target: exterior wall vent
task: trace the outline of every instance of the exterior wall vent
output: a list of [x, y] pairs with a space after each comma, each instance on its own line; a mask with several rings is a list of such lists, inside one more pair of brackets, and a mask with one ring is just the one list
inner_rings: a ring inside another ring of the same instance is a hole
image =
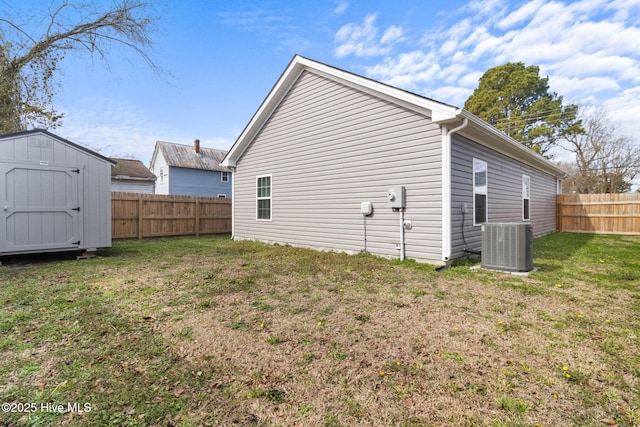
[[533, 270], [533, 232], [531, 224], [527, 223], [486, 223], [482, 225], [482, 252], [481, 259], [483, 268], [519, 272], [527, 272]]

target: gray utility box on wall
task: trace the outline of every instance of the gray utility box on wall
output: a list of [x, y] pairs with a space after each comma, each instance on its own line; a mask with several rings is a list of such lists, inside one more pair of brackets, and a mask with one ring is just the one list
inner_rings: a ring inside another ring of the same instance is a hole
[[525, 272], [533, 270], [533, 232], [531, 224], [527, 223], [486, 223], [482, 225], [482, 240], [481, 259], [483, 268], [520, 272]]

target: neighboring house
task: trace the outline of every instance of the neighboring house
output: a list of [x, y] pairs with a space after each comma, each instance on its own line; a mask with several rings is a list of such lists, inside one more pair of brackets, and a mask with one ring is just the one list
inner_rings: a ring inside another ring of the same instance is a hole
[[[233, 209], [233, 237], [347, 252], [367, 251], [380, 256], [398, 257], [404, 248], [406, 257], [442, 265], [481, 247], [481, 224], [485, 222], [530, 222], [535, 236], [556, 230], [556, 197], [564, 172], [547, 160], [465, 110], [452, 106], [296, 55], [238, 138], [221, 164], [234, 170]], [[388, 197], [390, 188], [399, 193], [402, 186], [406, 189], [405, 209], [391, 209]], [[366, 218], [361, 215], [362, 202], [370, 202], [374, 213]], [[408, 227], [401, 227], [403, 215]]]
[[156, 177], [141, 161], [129, 159], [111, 158], [115, 163], [111, 171], [111, 192], [121, 192], [142, 193], [153, 194], [155, 191], [155, 185]]
[[165, 194], [216, 197], [231, 197], [232, 183], [232, 175], [231, 170], [220, 165], [227, 151], [201, 147], [199, 140], [195, 140], [193, 146], [157, 141], [150, 165], [150, 169], [157, 177], [155, 188], [155, 194]]
[[0, 255], [61, 251], [84, 250], [90, 253], [98, 248], [111, 246], [111, 200], [110, 181], [112, 161], [97, 153], [42, 129], [35, 129], [29, 131], [0, 135], [0, 198], [3, 204], [3, 212], [0, 216]]

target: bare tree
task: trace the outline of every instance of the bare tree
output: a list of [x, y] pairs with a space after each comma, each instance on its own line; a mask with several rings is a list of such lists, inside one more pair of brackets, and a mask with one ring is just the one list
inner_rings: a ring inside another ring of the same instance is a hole
[[[0, 133], [22, 130], [30, 126], [56, 127], [62, 118], [53, 105], [53, 100], [58, 84], [55, 78], [60, 63], [68, 51], [85, 51], [92, 57], [96, 56], [108, 63], [110, 48], [116, 45], [127, 47], [145, 60], [155, 70], [159, 69], [147, 53], [152, 44], [150, 37], [155, 20], [150, 16], [151, 4], [144, 1], [128, 0], [118, 0], [107, 10], [100, 10], [91, 3], [81, 3], [70, 0], [54, 0], [43, 21], [30, 17], [30, 22], [25, 22], [25, 16], [8, 16], [11, 7], [4, 2], [3, 15], [0, 19]], [[33, 22], [43, 22], [39, 27]], [[25, 30], [34, 28], [33, 32]]]
[[563, 185], [566, 191], [570, 191], [578, 193], [619, 193], [629, 191], [632, 181], [640, 172], [640, 146], [634, 143], [630, 137], [621, 134], [619, 128], [612, 124], [605, 110], [601, 108], [596, 110], [582, 112], [582, 128], [566, 135], [566, 149], [574, 153], [576, 162], [573, 167], [568, 168], [569, 176]]

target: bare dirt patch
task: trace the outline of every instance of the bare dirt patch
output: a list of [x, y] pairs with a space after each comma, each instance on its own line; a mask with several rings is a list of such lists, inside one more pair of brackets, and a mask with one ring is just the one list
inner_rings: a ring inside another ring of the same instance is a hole
[[[486, 425], [496, 422], [550, 425], [570, 424], [568, 417], [597, 420], [608, 416], [597, 405], [584, 405], [583, 397], [576, 393], [572, 381], [587, 382], [591, 394], [603, 396], [614, 384], [604, 379], [609, 370], [600, 346], [581, 332], [585, 327], [597, 330], [610, 326], [611, 318], [622, 322], [624, 314], [610, 310], [600, 313], [593, 307], [605, 296], [593, 291], [553, 288], [543, 294], [527, 295], [515, 289], [500, 287], [501, 280], [546, 288], [534, 279], [515, 279], [505, 274], [480, 272], [484, 280], [439, 276], [418, 280], [412, 271], [401, 272], [391, 284], [379, 279], [346, 278], [354, 271], [332, 272], [341, 280], [332, 282], [325, 273], [296, 280], [283, 276], [246, 292], [226, 292], [213, 299], [214, 304], [204, 310], [185, 310], [181, 319], [169, 323], [164, 335], [177, 345], [179, 355], [191, 364], [212, 370], [219, 378], [221, 389], [236, 397], [217, 407], [221, 417], [233, 416], [273, 425], [361, 424], [366, 425], [434, 425], [463, 424]], [[190, 338], [181, 337], [187, 330]]]

